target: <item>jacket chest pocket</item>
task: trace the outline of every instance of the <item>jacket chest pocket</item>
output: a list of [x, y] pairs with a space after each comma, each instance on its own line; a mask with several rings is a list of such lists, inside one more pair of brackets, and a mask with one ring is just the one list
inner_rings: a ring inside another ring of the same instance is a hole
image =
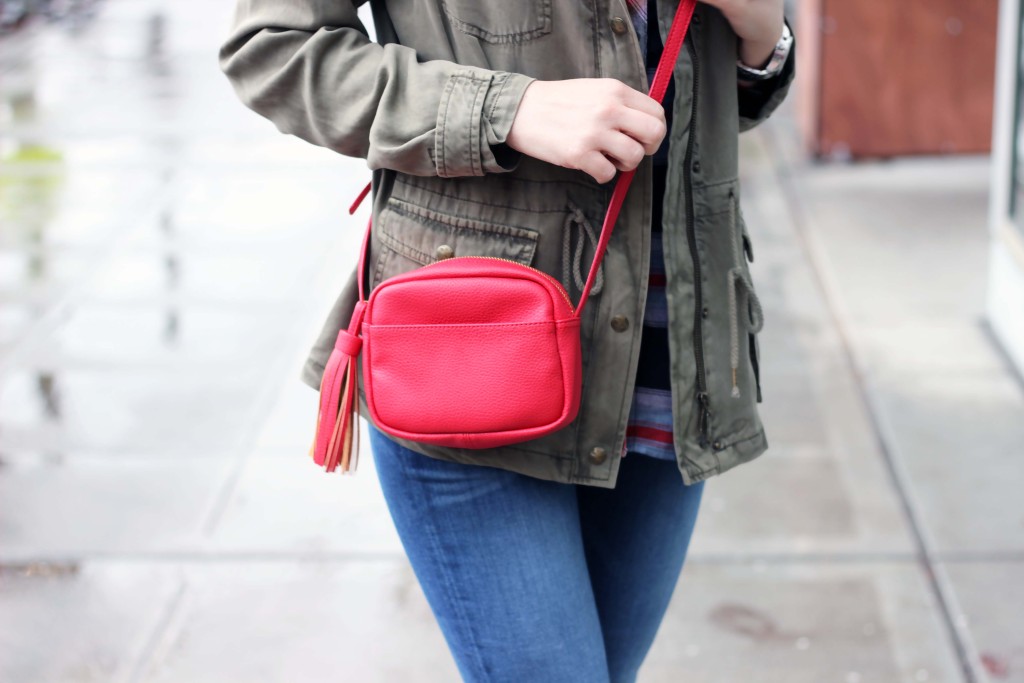
[[521, 43], [550, 33], [552, 28], [552, 15], [551, 0], [501, 0], [497, 2], [484, 2], [480, 0], [441, 0], [442, 7], [455, 28], [489, 43]]
[[479, 219], [455, 215], [420, 206], [394, 197], [389, 197], [385, 208], [380, 212], [372, 231], [376, 238], [371, 245], [371, 261], [374, 265], [370, 283], [371, 289], [388, 278], [443, 259], [462, 256], [484, 256], [509, 260], [528, 266], [533, 262], [539, 237], [538, 231], [522, 226], [493, 223]]

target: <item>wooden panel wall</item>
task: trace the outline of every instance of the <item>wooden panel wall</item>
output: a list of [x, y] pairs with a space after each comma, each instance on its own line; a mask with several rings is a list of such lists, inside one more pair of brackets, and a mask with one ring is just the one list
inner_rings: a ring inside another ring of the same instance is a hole
[[805, 137], [813, 153], [840, 158], [989, 151], [991, 144], [998, 0], [802, 0], [799, 21], [803, 42], [798, 35], [802, 97], [798, 106]]

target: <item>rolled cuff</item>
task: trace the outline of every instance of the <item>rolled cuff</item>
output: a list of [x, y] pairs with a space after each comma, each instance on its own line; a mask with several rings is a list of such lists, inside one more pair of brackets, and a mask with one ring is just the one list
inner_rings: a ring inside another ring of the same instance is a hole
[[535, 78], [521, 74], [502, 71], [484, 74], [474, 71], [461, 71], [451, 75], [446, 84], [438, 107], [434, 155], [437, 175], [441, 177], [475, 176], [512, 171], [519, 165], [522, 153], [507, 146], [506, 140], [526, 88]]

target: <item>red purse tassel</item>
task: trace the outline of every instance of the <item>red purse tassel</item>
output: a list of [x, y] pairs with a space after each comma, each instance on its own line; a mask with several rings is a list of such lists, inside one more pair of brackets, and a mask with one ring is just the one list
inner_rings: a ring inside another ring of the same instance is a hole
[[365, 302], [359, 301], [356, 305], [348, 330], [340, 330], [324, 371], [320, 386], [320, 401], [314, 441], [310, 449], [310, 455], [316, 464], [324, 467], [327, 472], [332, 472], [340, 465], [342, 472], [354, 471], [358, 461], [359, 428], [357, 358], [363, 342], [357, 334], [362, 321]]

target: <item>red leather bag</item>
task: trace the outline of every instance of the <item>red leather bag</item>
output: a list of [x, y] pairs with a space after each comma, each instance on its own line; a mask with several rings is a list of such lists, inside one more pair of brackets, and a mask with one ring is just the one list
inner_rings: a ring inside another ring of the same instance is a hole
[[[396, 437], [448, 447], [478, 449], [496, 447], [530, 440], [566, 427], [578, 414], [582, 381], [580, 326], [582, 313], [633, 175], [634, 170], [619, 174], [579, 304], [575, 308], [560, 281], [537, 269], [497, 257], [463, 256], [442, 260], [381, 281], [366, 300], [363, 285], [372, 218], [364, 235], [358, 266], [359, 297], [347, 329], [340, 330], [322, 377], [316, 431], [309, 455], [327, 471], [354, 471], [358, 455], [357, 355], [362, 352], [363, 383], [370, 416], [377, 428]], [[697, 1], [680, 0], [648, 95], [661, 103]], [[371, 188], [367, 184], [349, 210], [352, 214]]]

